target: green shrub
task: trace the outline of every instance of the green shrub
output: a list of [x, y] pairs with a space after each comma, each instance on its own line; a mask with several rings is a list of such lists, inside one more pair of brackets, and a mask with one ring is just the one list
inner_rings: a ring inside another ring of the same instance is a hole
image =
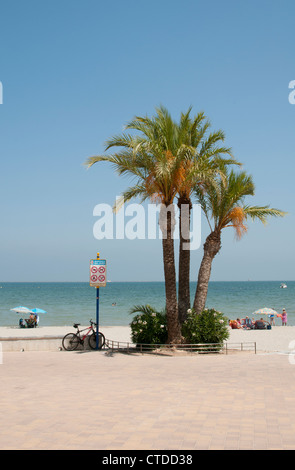
[[149, 305], [143, 305], [141, 306], [136, 306], [129, 312], [132, 314], [139, 312], [133, 319], [130, 325], [131, 329], [131, 335], [133, 343], [138, 344], [165, 344], [167, 340], [168, 336], [167, 331], [167, 324], [166, 315], [165, 311], [159, 312], [154, 308]]
[[229, 332], [227, 327], [228, 321], [226, 317], [220, 312], [214, 309], [205, 309], [200, 315], [196, 315], [192, 310], [188, 310], [186, 321], [182, 324], [182, 333], [185, 338], [186, 343], [191, 344], [223, 343], [229, 336]]

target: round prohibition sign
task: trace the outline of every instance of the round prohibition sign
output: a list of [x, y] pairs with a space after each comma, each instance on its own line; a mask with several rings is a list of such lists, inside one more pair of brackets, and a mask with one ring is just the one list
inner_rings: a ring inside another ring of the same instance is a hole
[[99, 267], [98, 271], [100, 272], [98, 273], [102, 273], [100, 274], [105, 273], [106, 269], [105, 271], [105, 267], [101, 266], [102, 267]]
[[94, 273], [94, 274], [98, 272], [98, 268], [96, 266], [92, 266], [91, 268], [91, 272]]
[[93, 282], [97, 282], [98, 278], [98, 276], [96, 275], [92, 275], [91, 278], [92, 283]]
[[98, 281], [100, 282], [104, 282], [105, 280], [105, 276], [104, 275], [100, 275], [99, 277], [98, 275]]

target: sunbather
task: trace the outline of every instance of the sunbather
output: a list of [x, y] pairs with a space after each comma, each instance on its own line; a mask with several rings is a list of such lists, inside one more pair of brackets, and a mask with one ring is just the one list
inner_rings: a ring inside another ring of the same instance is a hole
[[240, 329], [242, 328], [240, 323], [236, 320], [230, 320], [229, 322], [229, 326], [233, 329]]
[[27, 324], [28, 329], [29, 328], [33, 328], [37, 326], [37, 320], [36, 315], [35, 315], [32, 313], [29, 318], [25, 320]]
[[265, 329], [265, 322], [262, 317], [261, 319], [256, 321], [255, 324], [255, 329]]
[[243, 324], [242, 325], [244, 329], [253, 329], [254, 327], [254, 325], [250, 318], [247, 315], [243, 321]]

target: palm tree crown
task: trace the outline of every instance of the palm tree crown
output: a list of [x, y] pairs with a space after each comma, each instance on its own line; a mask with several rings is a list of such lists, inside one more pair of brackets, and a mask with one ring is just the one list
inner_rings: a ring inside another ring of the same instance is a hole
[[195, 193], [208, 221], [211, 231], [220, 231], [225, 228], [232, 226], [235, 230], [238, 239], [248, 230], [245, 224], [250, 217], [253, 220], [257, 219], [266, 224], [268, 216], [281, 217], [286, 213], [268, 206], [253, 206], [245, 205], [244, 201], [246, 196], [254, 196], [255, 188], [253, 181], [252, 176], [243, 171], [239, 173], [232, 171], [228, 172], [225, 168], [223, 172], [225, 178], [218, 178], [214, 183], [206, 186], [206, 191], [202, 188], [196, 186]]

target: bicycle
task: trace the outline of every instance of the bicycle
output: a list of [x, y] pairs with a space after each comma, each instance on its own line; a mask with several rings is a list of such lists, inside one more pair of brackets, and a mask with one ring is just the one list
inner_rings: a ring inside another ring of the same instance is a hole
[[[97, 345], [96, 342], [96, 331], [93, 327], [97, 325], [90, 319], [90, 327], [80, 330], [79, 329], [80, 324], [76, 323], [72, 326], [77, 329], [77, 333], [70, 333], [64, 336], [62, 343], [63, 348], [68, 351], [73, 351], [77, 349], [80, 344], [83, 345], [86, 338], [88, 337], [88, 341], [89, 347], [93, 350], [95, 350]], [[105, 336], [100, 332], [98, 332], [98, 349], [102, 349], [105, 343]], [[87, 329], [87, 333], [81, 334], [86, 331]]]

